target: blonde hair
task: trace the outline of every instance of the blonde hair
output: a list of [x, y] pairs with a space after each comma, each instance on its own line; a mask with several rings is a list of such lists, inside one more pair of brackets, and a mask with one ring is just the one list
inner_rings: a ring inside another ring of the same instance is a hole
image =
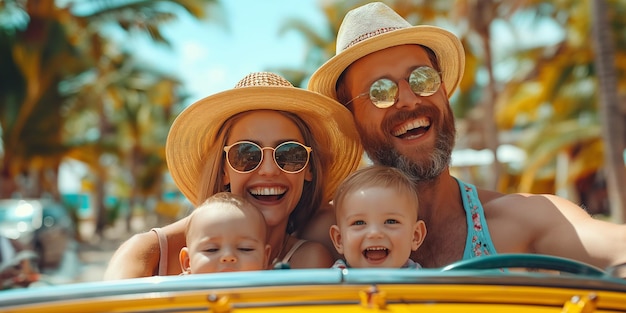
[[417, 193], [415, 189], [415, 183], [405, 174], [397, 168], [379, 165], [373, 165], [357, 170], [347, 177], [337, 188], [333, 201], [337, 213], [340, 207], [341, 208], [346, 197], [351, 193], [356, 191], [361, 188], [372, 187], [380, 187], [391, 188], [403, 194], [406, 194], [414, 200], [416, 211], [419, 207], [419, 201]]
[[[302, 228], [308, 220], [312, 218], [321, 205], [323, 196], [322, 175], [322, 168], [326, 167], [330, 167], [329, 161], [330, 157], [324, 148], [320, 147], [305, 122], [295, 114], [289, 112], [275, 110], [279, 113], [293, 121], [301, 132], [304, 139], [304, 144], [312, 148], [309, 164], [312, 174], [312, 182], [305, 181], [302, 194], [296, 206], [290, 215], [286, 233], [292, 233]], [[224, 191], [230, 191], [230, 186], [223, 184], [224, 177], [225, 155], [223, 148], [226, 144], [228, 137], [233, 126], [241, 117], [255, 112], [254, 110], [237, 114], [225, 121], [217, 135], [214, 145], [208, 148], [202, 161], [204, 165], [202, 169], [198, 193], [197, 192], [199, 201], [209, 198], [213, 194]]]

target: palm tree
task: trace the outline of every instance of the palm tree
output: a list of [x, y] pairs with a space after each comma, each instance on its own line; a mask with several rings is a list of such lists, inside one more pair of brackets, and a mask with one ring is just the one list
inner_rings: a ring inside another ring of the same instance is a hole
[[608, 194], [610, 201], [612, 220], [624, 224], [626, 216], [626, 193], [622, 191], [626, 183], [626, 168], [624, 162], [624, 150], [626, 146], [624, 120], [624, 112], [620, 110], [617, 92], [617, 83], [614, 62], [615, 58], [613, 48], [612, 30], [608, 23], [608, 15], [607, 4], [605, 0], [591, 1], [593, 24], [593, 35], [596, 53], [594, 59], [597, 70], [600, 107], [601, 116], [603, 120], [602, 134], [606, 141], [604, 157], [605, 162], [604, 166], [608, 185]]
[[[546, 1], [528, 6], [524, 12], [559, 23], [565, 34], [563, 39], [549, 45], [519, 50], [515, 58], [519, 68], [516, 75], [505, 85], [497, 104], [496, 117], [500, 129], [520, 134], [518, 143], [528, 151], [529, 157], [519, 174], [521, 183], [516, 189], [520, 191], [560, 192], [570, 189], [579, 182], [602, 170], [605, 162], [598, 162], [598, 156], [604, 154], [608, 146], [604, 142], [600, 126], [606, 124], [598, 113], [598, 107], [596, 77], [597, 67], [594, 62], [594, 53], [588, 39], [596, 36], [590, 34], [591, 17], [586, 1], [571, 0], [567, 1]], [[613, 32], [622, 34], [626, 25], [619, 12], [624, 12], [626, 7], [623, 2], [612, 1], [610, 11], [615, 13], [604, 17]], [[621, 35], [613, 38], [615, 58], [619, 60], [626, 57], [626, 42]], [[624, 142], [611, 144], [616, 156], [623, 152]], [[540, 181], [552, 180], [552, 185], [538, 190]], [[626, 67], [623, 62], [616, 62], [614, 66], [623, 74]], [[575, 191], [573, 195], [566, 193], [562, 194], [574, 201], [579, 201]], [[612, 118], [619, 118], [621, 114], [613, 113]], [[620, 173], [618, 166], [612, 173]], [[623, 75], [617, 81], [625, 80]], [[536, 64], [531, 67], [524, 64]]]
[[[77, 82], [76, 91], [69, 101], [76, 116], [72, 121], [69, 136], [70, 142], [77, 143], [70, 156], [89, 165], [93, 172], [99, 173], [93, 177], [97, 200], [104, 202], [105, 182], [117, 181], [123, 184], [118, 188], [113, 188], [108, 193], [117, 197], [130, 199], [129, 207], [133, 208], [139, 202], [152, 194], [157, 194], [161, 177], [166, 170], [163, 147], [172, 118], [179, 108], [175, 105], [183, 101], [182, 96], [175, 92], [181, 85], [180, 81], [163, 73], [139, 65], [131, 55], [118, 55], [109, 57], [108, 66], [102, 65], [91, 79]], [[100, 210], [97, 226], [98, 231], [106, 226], [106, 210]], [[101, 134], [96, 138], [89, 138], [90, 129], [96, 130]], [[124, 172], [113, 170], [111, 166], [127, 168]], [[103, 163], [101, 158], [106, 155], [111, 162]], [[128, 219], [126, 227], [131, 227]], [[130, 219], [131, 213], [126, 216]]]
[[[56, 7], [54, 1], [9, 1], [12, 10], [28, 17], [19, 25], [10, 25], [1, 32], [0, 54], [3, 58], [0, 67], [0, 122], [2, 126], [3, 155], [0, 182], [0, 197], [7, 197], [20, 189], [15, 183], [16, 175], [51, 170], [56, 172], [63, 157], [79, 148], [65, 143], [62, 136], [65, 122], [77, 116], [69, 111], [66, 101], [70, 95], [62, 92], [67, 81], [89, 75], [102, 76], [98, 71], [107, 59], [104, 49], [112, 42], [99, 31], [104, 27], [115, 25], [124, 30], [141, 30], [155, 41], [167, 44], [167, 39], [161, 35], [160, 26], [176, 18], [172, 8], [181, 8], [196, 19], [207, 16], [208, 5], [217, 3], [211, 0], [173, 1], [66, 1], [66, 7]], [[106, 137], [107, 132], [113, 129], [111, 121], [101, 120], [100, 133]], [[92, 144], [85, 146], [86, 151], [101, 152], [109, 148], [104, 140], [96, 142], [105, 146], [96, 149]], [[97, 201], [99, 211], [105, 210], [102, 201]], [[116, 79], [109, 75], [107, 79]], [[41, 146], [42, 141], [48, 145]], [[39, 160], [49, 160], [43, 163]]]

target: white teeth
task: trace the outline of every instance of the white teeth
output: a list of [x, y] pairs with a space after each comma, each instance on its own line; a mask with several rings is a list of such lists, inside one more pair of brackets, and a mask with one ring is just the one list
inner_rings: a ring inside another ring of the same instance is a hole
[[386, 248], [382, 247], [371, 247], [366, 249], [368, 251], [388, 250]]
[[250, 193], [254, 195], [260, 195], [264, 196], [275, 195], [280, 195], [286, 192], [286, 188], [282, 187], [256, 187], [258, 188], [253, 188], [249, 190]]
[[413, 120], [412, 120], [402, 125], [394, 131], [393, 130], [392, 135], [397, 136], [403, 135], [404, 134], [410, 130], [415, 129], [421, 127], [426, 127], [430, 126], [430, 122], [427, 118], [423, 117], [424, 118], [420, 118]]

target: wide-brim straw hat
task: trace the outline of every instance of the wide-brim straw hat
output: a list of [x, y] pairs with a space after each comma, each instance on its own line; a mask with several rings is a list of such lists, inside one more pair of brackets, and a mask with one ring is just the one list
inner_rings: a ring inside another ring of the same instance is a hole
[[354, 9], [347, 13], [338, 31], [336, 47], [336, 55], [320, 67], [311, 77], [307, 88], [337, 100], [336, 85], [341, 74], [354, 62], [367, 55], [390, 47], [408, 44], [418, 44], [428, 47], [433, 50], [437, 57], [442, 71], [442, 78], [449, 96], [451, 96], [460, 82], [463, 75], [465, 64], [465, 56], [463, 46], [457, 37], [449, 31], [438, 27], [426, 25], [413, 26], [389, 7], [381, 2], [373, 2]]
[[[196, 206], [205, 199], [197, 199], [203, 166], [202, 161], [209, 148], [216, 144], [223, 144], [216, 141], [218, 133], [225, 121], [236, 114], [253, 110], [269, 109], [290, 112], [301, 118], [307, 125], [319, 149], [325, 149], [325, 154], [331, 157], [328, 162], [322, 163], [322, 176], [318, 178], [323, 181], [324, 193], [324, 201], [330, 201], [336, 188], [343, 179], [357, 168], [361, 160], [362, 150], [358, 133], [351, 113], [341, 104], [323, 95], [295, 87], [288, 81], [276, 74], [265, 72], [248, 74], [232, 89], [217, 93], [197, 101], [185, 109], [173, 122], [166, 141], [166, 157], [168, 168], [175, 183], [181, 192]], [[313, 150], [313, 158], [323, 152]]]

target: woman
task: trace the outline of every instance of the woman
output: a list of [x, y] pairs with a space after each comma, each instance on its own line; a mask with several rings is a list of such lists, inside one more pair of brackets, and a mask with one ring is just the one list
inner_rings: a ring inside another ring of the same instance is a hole
[[[318, 242], [302, 241], [295, 237], [307, 221], [329, 202], [338, 184], [359, 165], [362, 150], [352, 116], [342, 105], [324, 96], [302, 89], [296, 88], [280, 76], [270, 73], [253, 73], [241, 80], [234, 89], [215, 94], [196, 102], [183, 111], [173, 123], [166, 144], [166, 154], [169, 170], [178, 188], [194, 205], [198, 205], [210, 196], [221, 191], [229, 191], [242, 196], [259, 208], [265, 217], [268, 228], [268, 242], [273, 250], [269, 259], [278, 262], [288, 261], [293, 268], [329, 267], [334, 260], [329, 251]], [[185, 218], [157, 230], [135, 235], [121, 245], [113, 256], [103, 278], [110, 279], [179, 274], [178, 252], [185, 244], [185, 226], [187, 222]]]

